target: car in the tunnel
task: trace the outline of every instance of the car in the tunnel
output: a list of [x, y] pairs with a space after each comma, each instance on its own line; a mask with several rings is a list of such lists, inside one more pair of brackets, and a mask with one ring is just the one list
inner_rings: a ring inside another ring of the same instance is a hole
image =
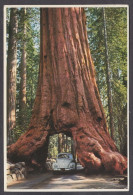
[[56, 162], [54, 162], [52, 166], [54, 172], [55, 171], [63, 171], [76, 170], [76, 162], [72, 154], [70, 153], [60, 153], [57, 155]]

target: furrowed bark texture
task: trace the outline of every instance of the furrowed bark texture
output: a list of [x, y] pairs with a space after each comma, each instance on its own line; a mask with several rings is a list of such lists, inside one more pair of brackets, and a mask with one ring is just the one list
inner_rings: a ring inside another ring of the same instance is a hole
[[47, 9], [41, 9], [41, 57], [38, 87], [31, 122], [28, 131], [23, 135], [19, 139], [16, 143], [10, 146], [8, 153], [9, 158], [14, 161], [24, 160], [27, 162], [35, 164], [42, 167], [45, 161], [47, 154], [48, 136], [57, 133], [61, 133], [61, 132], [73, 137], [77, 155], [80, 162], [88, 171], [97, 171], [102, 170], [121, 173], [126, 169], [126, 160], [122, 155], [118, 153], [114, 142], [109, 135], [106, 124], [103, 108], [100, 99], [95, 79], [95, 72], [88, 44], [85, 20], [85, 15], [83, 9], [79, 8], [51, 8]]
[[16, 8], [12, 8], [10, 14], [9, 34], [8, 54], [7, 61], [7, 99], [7, 121], [8, 133], [7, 131], [8, 137], [7, 135], [8, 139], [7, 141], [9, 145], [10, 144], [13, 143], [12, 136], [13, 132], [12, 132], [16, 125], [16, 76], [17, 58], [17, 29], [18, 25], [17, 16], [17, 10]]

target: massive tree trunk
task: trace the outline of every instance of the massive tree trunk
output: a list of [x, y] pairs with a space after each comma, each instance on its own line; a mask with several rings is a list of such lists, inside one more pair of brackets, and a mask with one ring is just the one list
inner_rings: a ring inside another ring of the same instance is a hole
[[13, 142], [13, 132], [12, 132], [16, 125], [16, 76], [17, 58], [17, 10], [16, 8], [12, 8], [10, 14], [9, 34], [8, 52], [7, 63], [7, 130], [8, 128], [7, 137], [7, 143], [10, 144]]
[[121, 173], [126, 169], [126, 160], [122, 155], [118, 153], [114, 142], [110, 136], [107, 127], [104, 113], [95, 79], [95, 73], [88, 43], [84, 10], [81, 8], [43, 8], [41, 11], [41, 59], [40, 66], [38, 87], [32, 116], [28, 131], [18, 139], [18, 140], [15, 144], [11, 145], [8, 151], [8, 157], [13, 161], [23, 160], [31, 164], [37, 164], [42, 167], [44, 164], [47, 153], [48, 137], [53, 134], [62, 132], [73, 138], [76, 151], [80, 163], [90, 171], [98, 171], [102, 170]]
[[114, 127], [113, 112], [112, 100], [111, 85], [111, 80], [110, 82], [111, 76], [110, 66], [109, 59], [108, 47], [107, 40], [107, 30], [106, 21], [105, 8], [103, 8], [103, 15], [104, 27], [104, 31], [105, 47], [105, 55], [106, 63], [105, 61], [106, 65], [106, 79], [107, 85], [108, 101], [108, 106], [109, 114], [110, 122], [110, 126], [111, 136], [114, 141]]

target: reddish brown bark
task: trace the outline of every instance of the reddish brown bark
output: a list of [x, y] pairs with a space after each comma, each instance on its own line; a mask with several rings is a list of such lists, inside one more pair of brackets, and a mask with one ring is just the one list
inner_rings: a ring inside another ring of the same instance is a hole
[[17, 58], [17, 30], [18, 26], [17, 15], [17, 10], [16, 8], [12, 8], [10, 14], [9, 34], [8, 52], [7, 65], [7, 97], [7, 130], [8, 128], [7, 136], [7, 140], [8, 144], [14, 143], [13, 142], [13, 129], [15, 128], [16, 124], [16, 76]]
[[126, 160], [122, 155], [118, 153], [114, 142], [109, 135], [106, 124], [105, 116], [99, 95], [95, 79], [95, 72], [88, 44], [84, 11], [80, 8], [50, 8], [50, 9], [41, 9], [41, 57], [38, 87], [31, 122], [28, 131], [18, 139], [16, 143], [10, 146], [8, 153], [9, 158], [14, 161], [23, 160], [32, 164], [38, 164], [38, 166], [43, 166], [47, 152], [48, 139], [49, 135], [56, 133], [61, 133], [61, 132], [73, 137], [74, 143], [79, 160], [82, 165], [86, 167], [87, 170], [102, 170], [121, 173], [126, 169]]

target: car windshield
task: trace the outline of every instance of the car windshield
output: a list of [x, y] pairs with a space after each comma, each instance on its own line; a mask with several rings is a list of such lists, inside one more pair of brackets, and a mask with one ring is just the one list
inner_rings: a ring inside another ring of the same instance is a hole
[[58, 157], [58, 159], [64, 158], [67, 159], [72, 159], [72, 155], [70, 154], [71, 155], [67, 154], [59, 154]]

